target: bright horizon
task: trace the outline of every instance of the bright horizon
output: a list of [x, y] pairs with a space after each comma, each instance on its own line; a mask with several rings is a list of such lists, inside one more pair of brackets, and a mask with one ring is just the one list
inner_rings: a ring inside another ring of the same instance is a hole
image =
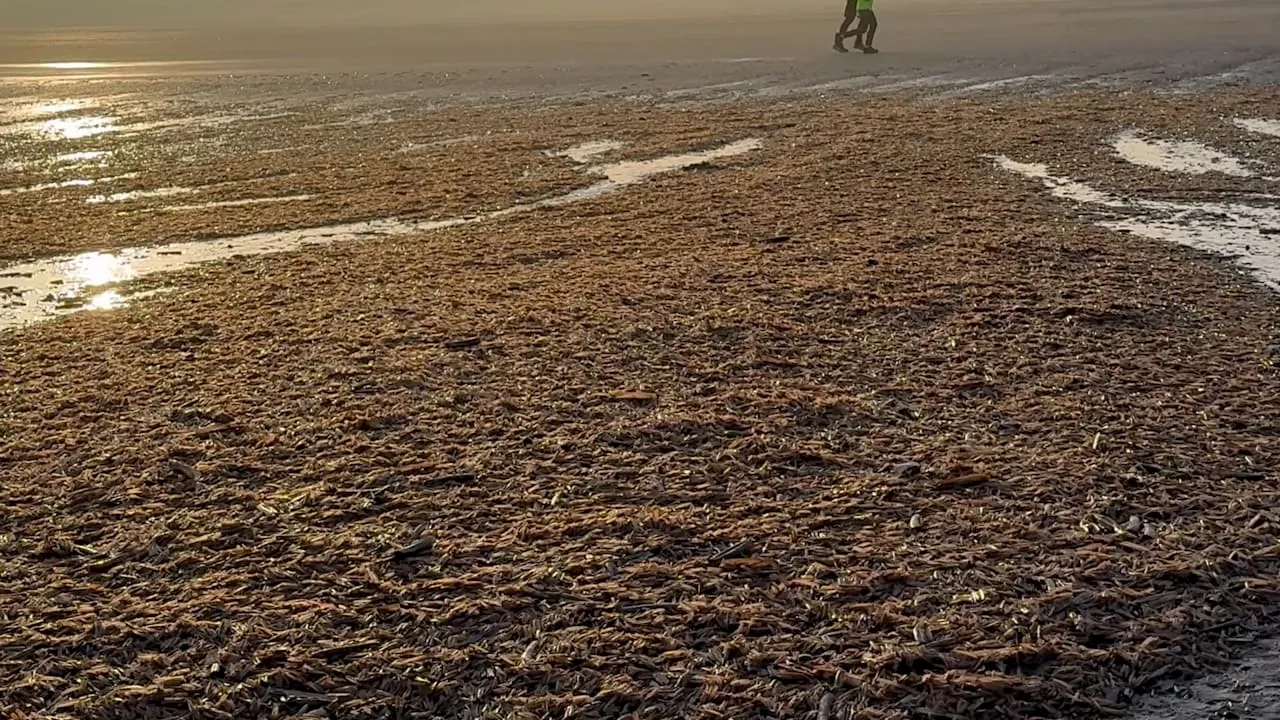
[[806, 14], [828, 10], [834, 15], [840, 12], [840, 0], [647, 0], [642, 4], [619, 3], [606, 0], [410, 0], [3, 0], [0, 4], [0, 28], [34, 30], [76, 27], [147, 28], [181, 28], [268, 26], [398, 25], [458, 21], [471, 21], [600, 19], [672, 15], [738, 15], [776, 12]]

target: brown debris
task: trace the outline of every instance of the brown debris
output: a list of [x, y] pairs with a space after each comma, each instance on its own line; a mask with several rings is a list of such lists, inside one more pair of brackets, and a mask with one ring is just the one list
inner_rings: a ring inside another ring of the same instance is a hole
[[476, 347], [482, 344], [484, 338], [478, 337], [468, 337], [449, 341], [447, 341], [442, 345], [447, 349], [456, 350]]
[[425, 537], [391, 553], [394, 560], [401, 560], [422, 555], [431, 552], [435, 546], [435, 539], [430, 537]]
[[[1239, 639], [1279, 628], [1280, 526], [1273, 469], [1280, 466], [1280, 374], [1257, 358], [1280, 328], [1274, 298], [1194, 253], [1091, 228], [1033, 184], [994, 172], [982, 154], [1003, 151], [1122, 188], [1152, 183], [1140, 170], [1114, 169], [1093, 143], [1136, 122], [1190, 131], [1224, 149], [1241, 142], [1219, 119], [1280, 98], [1268, 96], [1077, 98], [928, 108], [895, 99], [789, 105], [787, 128], [766, 125], [758, 108], [609, 106], [446, 112], [387, 130], [380, 142], [493, 125], [529, 136], [444, 161], [444, 181], [406, 186], [463, 213], [504, 206], [536, 147], [562, 147], [566, 127], [631, 139], [636, 158], [763, 135], [761, 161], [662, 178], [618, 196], [439, 233], [215, 265], [172, 279], [183, 290], [116, 313], [86, 313], [5, 338], [0, 353], [0, 703], [3, 713], [84, 718], [428, 717], [599, 718], [1102, 718], [1136, 693], [1231, 656]], [[103, 233], [120, 242], [397, 210], [390, 156], [350, 129], [334, 134], [304, 182], [352, 189], [350, 206], [157, 219], [105, 221]], [[5, 253], [74, 246], [97, 220], [29, 207], [30, 241]], [[582, 180], [571, 168], [519, 190], [561, 190]], [[854, 166], [842, 161], [851, 131], [876, 134]], [[332, 171], [337, 156], [369, 150], [369, 170]], [[445, 353], [482, 330], [502, 348]], [[778, 227], [806, 240], [760, 246]], [[498, 177], [489, 188], [474, 175], [490, 161]], [[1171, 180], [1186, 192], [1206, 179]], [[473, 198], [445, 194], [475, 184]], [[202, 322], [213, 340], [192, 342]]]
[[200, 473], [193, 467], [185, 463], [171, 459], [167, 464], [169, 470], [176, 473], [191, 482], [198, 482], [201, 478]]
[[715, 554], [710, 558], [711, 562], [718, 562], [732, 558], [736, 558], [748, 555], [752, 552], [752, 543], [748, 540], [743, 540]]
[[611, 394], [611, 398], [617, 401], [641, 404], [647, 404], [654, 403], [659, 399], [656, 393], [644, 391], [616, 391]]
[[965, 488], [983, 484], [988, 482], [992, 479], [990, 475], [983, 473], [970, 473], [952, 477], [939, 479], [936, 484], [939, 489], [948, 489]]

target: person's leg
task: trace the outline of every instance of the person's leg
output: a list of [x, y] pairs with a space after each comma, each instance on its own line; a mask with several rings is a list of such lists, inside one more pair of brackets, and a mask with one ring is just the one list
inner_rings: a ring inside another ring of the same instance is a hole
[[844, 18], [842, 23], [835, 37], [834, 49], [840, 52], [847, 52], [842, 41], [851, 34], [850, 28], [856, 19], [858, 19], [858, 13], [856, 9], [856, 0], [847, 0]]
[[874, 39], [878, 25], [877, 19], [873, 10], [868, 9], [860, 12], [860, 18], [858, 30], [858, 45], [863, 51], [872, 53], [878, 52], [874, 47]]

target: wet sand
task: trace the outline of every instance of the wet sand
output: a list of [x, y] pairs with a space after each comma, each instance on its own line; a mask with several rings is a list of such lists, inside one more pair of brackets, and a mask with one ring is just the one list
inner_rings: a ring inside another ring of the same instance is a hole
[[[449, 72], [450, 78], [422, 78], [423, 85], [439, 84], [461, 92], [557, 92], [632, 83], [664, 90], [724, 77], [740, 80], [768, 73], [781, 81], [830, 80], [851, 74], [936, 73], [964, 70], [978, 76], [1073, 72], [1097, 76], [1129, 72], [1133, 81], [1167, 82], [1274, 56], [1273, 30], [1280, 22], [1280, 9], [1265, 0], [1223, 0], [1207, 14], [1200, 3], [1172, 0], [1112, 3], [1098, 1], [998, 0], [958, 3], [922, 0], [887, 3], [880, 10], [882, 55], [841, 57], [829, 52], [830, 38], [840, 17], [840, 3], [809, 1], [781, 9], [760, 4], [736, 11], [698, 3], [647, 12], [627, 6], [628, 19], [574, 19], [551, 11], [540, 17], [463, 18], [418, 26], [241, 30], [5, 31], [0, 46], [0, 75], [48, 74], [30, 64], [72, 60], [111, 63], [180, 63], [167, 67], [121, 67], [113, 72], [157, 74], [201, 72], [218, 73], [286, 69], [337, 72]], [[751, 58], [757, 61], [724, 71], [718, 63]]]

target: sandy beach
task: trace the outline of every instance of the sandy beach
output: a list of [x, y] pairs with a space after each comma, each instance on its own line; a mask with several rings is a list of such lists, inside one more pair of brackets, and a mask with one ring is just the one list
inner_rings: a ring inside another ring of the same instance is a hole
[[840, 56], [830, 51], [830, 13], [810, 2], [782, 15], [760, 3], [725, 21], [713, 4], [659, 5], [644, 16], [507, 17], [485, 26], [463, 15], [398, 31], [9, 28], [0, 49], [0, 602], [0, 711], [19, 717], [650, 718], [1158, 718], [1271, 717], [1280, 569], [1280, 447], [1280, 90], [1272, 3], [1231, 1], [1205, 19], [1195, 5], [1156, 1], [1082, 7], [1065, 30], [1061, 3], [987, 2], [960, 8], [925, 0], [885, 6], [882, 56]]

